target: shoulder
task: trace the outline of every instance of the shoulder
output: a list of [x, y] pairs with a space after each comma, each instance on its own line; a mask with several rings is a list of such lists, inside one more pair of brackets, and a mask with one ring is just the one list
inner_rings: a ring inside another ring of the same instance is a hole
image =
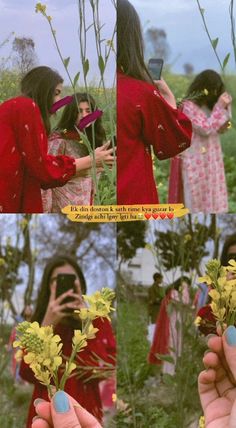
[[40, 114], [40, 111], [38, 106], [37, 105], [31, 98], [23, 96], [19, 96], [14, 98], [13, 98], [6, 101], [4, 104], [6, 104], [13, 109], [14, 109], [15, 112], [19, 112], [21, 111], [26, 113], [33, 112], [37, 114]]
[[136, 90], [140, 93], [145, 93], [149, 94], [156, 95], [154, 92], [158, 93], [159, 95], [159, 92], [154, 84], [128, 76], [123, 73], [118, 73], [118, 80], [121, 85], [124, 86], [130, 87], [130, 89]]

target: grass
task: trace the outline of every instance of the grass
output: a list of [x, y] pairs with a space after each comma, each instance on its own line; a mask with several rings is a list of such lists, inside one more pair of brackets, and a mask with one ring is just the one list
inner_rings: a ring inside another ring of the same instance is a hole
[[118, 411], [116, 417], [116, 426], [122, 428], [128, 427], [133, 428], [191, 428], [197, 422], [201, 412], [197, 389], [197, 378], [202, 366], [202, 358], [205, 348], [205, 343], [196, 333], [193, 323], [194, 315], [193, 310], [189, 307], [182, 311], [184, 329], [183, 333], [184, 341], [183, 351], [177, 362], [176, 374], [172, 376], [168, 375], [161, 377], [159, 366], [149, 365], [146, 360], [150, 347], [147, 337], [147, 306], [145, 300], [138, 300], [133, 294], [132, 298], [124, 298], [118, 302], [118, 370], [117, 374], [118, 384], [118, 405]]

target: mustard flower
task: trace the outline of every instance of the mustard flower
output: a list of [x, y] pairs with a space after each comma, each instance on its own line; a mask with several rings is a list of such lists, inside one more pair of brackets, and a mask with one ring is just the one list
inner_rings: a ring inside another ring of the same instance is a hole
[[201, 416], [199, 420], [199, 428], [205, 428], [205, 420], [204, 416]]
[[35, 9], [36, 13], [39, 13], [37, 12], [44, 14], [45, 16], [46, 12], [46, 5], [43, 5], [43, 4], [39, 2], [39, 3], [36, 4]]
[[74, 333], [73, 340], [72, 338], [73, 346], [79, 349], [79, 351], [83, 349], [83, 348], [87, 346], [87, 336], [80, 331], [82, 330], [75, 330]]
[[48, 386], [50, 385], [50, 381], [62, 363], [61, 351], [62, 347], [61, 338], [57, 335], [53, 335], [53, 330], [51, 326], [44, 327], [40, 327], [37, 322], [30, 323], [25, 321], [18, 325], [16, 331], [17, 340], [13, 343], [13, 347], [18, 347], [20, 348], [17, 354], [17, 358], [23, 358], [26, 364], [28, 364], [33, 371], [36, 378], [43, 384]]

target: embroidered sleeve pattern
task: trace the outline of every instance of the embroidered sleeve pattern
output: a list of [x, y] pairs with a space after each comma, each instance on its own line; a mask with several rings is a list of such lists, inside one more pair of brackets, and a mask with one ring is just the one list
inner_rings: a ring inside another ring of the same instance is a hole
[[161, 160], [173, 157], [189, 147], [191, 143], [192, 129], [191, 121], [180, 111], [171, 107], [164, 99], [157, 90], [150, 86], [151, 90], [146, 96], [143, 111], [142, 109], [144, 128], [144, 138], [147, 144], [148, 145], [152, 145], [156, 156]]
[[66, 156], [52, 156], [47, 154], [47, 150], [48, 146], [46, 133], [45, 133], [39, 110], [35, 103], [29, 99], [23, 98], [19, 100], [21, 104], [21, 108], [17, 108], [17, 104], [15, 104], [15, 121], [17, 120], [18, 125], [16, 129], [18, 148], [23, 160], [31, 174], [39, 180], [44, 188], [50, 187], [61, 186], [67, 182], [69, 178], [75, 174], [75, 166], [74, 159]]

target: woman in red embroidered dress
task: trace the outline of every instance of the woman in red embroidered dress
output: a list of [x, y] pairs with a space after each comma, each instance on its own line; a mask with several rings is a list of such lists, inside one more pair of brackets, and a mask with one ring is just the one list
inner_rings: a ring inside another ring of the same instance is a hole
[[[42, 325], [53, 325], [55, 334], [59, 334], [62, 340], [63, 346], [62, 350], [65, 357], [69, 357], [72, 349], [72, 339], [75, 329], [81, 328], [80, 321], [72, 315], [66, 311], [85, 306], [81, 294], [86, 294], [86, 284], [84, 276], [78, 264], [71, 258], [67, 256], [58, 256], [51, 260], [45, 268], [39, 293], [35, 312], [31, 321], [37, 321]], [[101, 422], [103, 415], [101, 399], [99, 389], [99, 382], [105, 378], [101, 370], [101, 376], [90, 379], [91, 373], [91, 367], [95, 368], [100, 366], [99, 359], [112, 365], [115, 365], [115, 340], [110, 322], [104, 318], [99, 318], [92, 322], [94, 326], [99, 329], [95, 338], [88, 341], [88, 345], [77, 357], [78, 366], [85, 367], [80, 369], [81, 373], [73, 374], [67, 381], [65, 385], [65, 391], [69, 394], [91, 413]], [[34, 377], [33, 373], [27, 364], [22, 361], [20, 369], [20, 376], [29, 382], [34, 383], [34, 390], [30, 405], [27, 423], [27, 428], [31, 428], [32, 419], [36, 414], [33, 402], [37, 398], [48, 400], [47, 388], [39, 383]], [[77, 292], [70, 290], [56, 298], [56, 280], [58, 274], [76, 274], [76, 279], [75, 284]], [[64, 299], [69, 297], [75, 299], [70, 302], [65, 303]], [[89, 366], [88, 370], [85, 366]]]
[[118, 139], [117, 150], [117, 199], [119, 204], [158, 204], [158, 198], [152, 163], [151, 148], [160, 160], [172, 157], [189, 147], [191, 138], [191, 122], [183, 113], [176, 108], [176, 102], [173, 94], [163, 80], [153, 81], [144, 63], [142, 33], [139, 18], [134, 8], [128, 0], [117, 0], [118, 49], [117, 60], [118, 67], [117, 86], [117, 135]]
[[[182, 350], [182, 321], [181, 312], [184, 308], [180, 305], [189, 305], [189, 292], [190, 280], [186, 277], [180, 277], [168, 289], [165, 296], [162, 301], [159, 313], [157, 317], [155, 330], [152, 345], [148, 357], [149, 363], [153, 364], [162, 365], [162, 374], [167, 373], [173, 375], [175, 372], [175, 367], [177, 359], [181, 354]], [[173, 362], [163, 361], [159, 359], [157, 354], [166, 355], [171, 355]]]
[[[48, 145], [49, 155], [65, 155], [79, 158], [88, 156], [89, 152], [80, 135], [77, 131], [80, 121], [98, 108], [94, 99], [91, 95], [84, 93], [76, 93], [77, 103], [74, 95], [71, 102], [64, 109], [56, 130], [49, 138]], [[85, 171], [84, 175], [76, 175], [72, 178], [63, 186], [47, 190], [42, 192], [43, 204], [44, 212], [51, 212], [56, 213], [61, 212], [61, 209], [68, 205], [92, 205], [93, 203], [95, 190], [91, 173], [91, 171]], [[94, 124], [86, 127], [83, 132], [87, 137], [91, 145], [91, 148], [95, 149], [102, 146], [106, 140], [106, 135], [102, 124], [102, 120], [99, 116]], [[93, 135], [93, 127], [94, 125], [94, 138]]]
[[[50, 132], [50, 110], [53, 104], [60, 96], [63, 81], [59, 74], [48, 67], [41, 66], [31, 70], [23, 79], [21, 83], [22, 96], [17, 97], [6, 101], [0, 105], [0, 133], [1, 137], [0, 148], [0, 212], [9, 213], [39, 213], [43, 211], [40, 188], [49, 188], [57, 186], [62, 186], [79, 171], [91, 168], [91, 160], [89, 156], [80, 159], [76, 159], [66, 156], [52, 156], [47, 154], [47, 136]], [[95, 150], [96, 166], [101, 166], [102, 160], [109, 164], [113, 162], [112, 149], [108, 149], [108, 144]]]

